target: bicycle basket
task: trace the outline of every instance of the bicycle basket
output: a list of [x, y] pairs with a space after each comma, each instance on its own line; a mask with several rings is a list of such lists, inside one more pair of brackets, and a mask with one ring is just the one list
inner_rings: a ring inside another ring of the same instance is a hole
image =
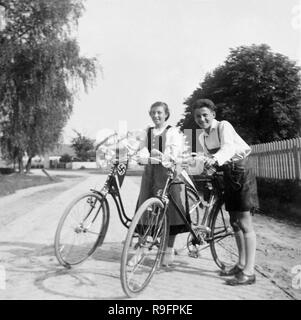
[[196, 158], [193, 163], [188, 166], [186, 170], [189, 175], [192, 176], [197, 176], [201, 174], [203, 172], [204, 168], [204, 163], [200, 159]]

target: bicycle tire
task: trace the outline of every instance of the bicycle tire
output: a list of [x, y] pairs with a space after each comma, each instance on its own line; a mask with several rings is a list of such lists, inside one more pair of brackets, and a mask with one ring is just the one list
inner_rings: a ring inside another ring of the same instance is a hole
[[230, 223], [230, 217], [228, 211], [224, 210], [222, 204], [218, 202], [215, 202], [212, 208], [211, 215], [210, 213], [211, 221], [210, 226], [211, 230], [210, 237], [210, 248], [213, 259], [218, 267], [221, 269], [225, 269], [236, 264], [238, 259], [238, 250], [235, 238], [233, 229]]
[[[201, 224], [205, 213], [206, 207], [201, 208], [199, 203], [197, 205], [198, 199], [202, 200], [201, 199], [197, 193], [191, 188], [187, 187], [187, 191], [188, 201], [190, 200], [189, 207], [189, 213], [191, 221], [191, 224], [193, 228], [203, 227]], [[190, 232], [187, 237], [186, 245], [188, 250], [190, 253], [194, 253], [198, 250], [197, 245], [192, 244], [193, 240], [193, 236]], [[195, 206], [191, 208], [192, 203]]]
[[165, 207], [160, 199], [155, 197], [147, 200], [141, 205], [135, 214], [128, 230], [123, 249], [121, 259], [120, 275], [122, 287], [127, 296], [134, 297], [143, 291], [147, 286], [151, 280], [161, 260], [163, 252], [166, 249], [168, 233], [168, 218], [165, 212]]
[[[189, 203], [189, 212], [189, 213], [192, 225], [196, 226], [201, 224], [200, 223], [202, 222], [202, 218], [204, 215], [205, 211], [205, 207], [201, 208], [200, 206], [202, 199], [198, 194], [196, 191], [189, 187], [185, 187], [187, 188], [187, 195], [189, 199], [187, 200], [192, 200], [192, 203], [196, 204], [197, 201], [199, 203], [194, 207], [196, 208], [190, 208], [191, 207]], [[199, 201], [196, 200], [200, 199], [199, 200]]]
[[55, 235], [54, 247], [56, 257], [60, 264], [67, 268], [71, 268], [72, 265], [76, 265], [82, 262], [92, 255], [98, 246], [102, 244], [106, 235], [109, 223], [109, 206], [107, 200], [102, 194], [93, 192], [88, 192], [77, 197], [68, 205], [60, 219]]

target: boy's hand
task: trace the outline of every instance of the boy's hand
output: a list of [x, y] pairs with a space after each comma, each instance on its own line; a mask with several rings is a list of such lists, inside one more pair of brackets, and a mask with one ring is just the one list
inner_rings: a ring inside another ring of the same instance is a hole
[[144, 165], [148, 164], [149, 158], [147, 157], [138, 157], [137, 162], [139, 165]]
[[205, 161], [205, 166], [207, 167], [211, 167], [217, 164], [217, 160], [214, 158], [206, 158]]

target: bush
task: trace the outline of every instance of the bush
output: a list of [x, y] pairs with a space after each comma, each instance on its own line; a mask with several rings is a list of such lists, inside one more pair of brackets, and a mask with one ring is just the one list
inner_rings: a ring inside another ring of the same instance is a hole
[[301, 222], [301, 200], [300, 196], [301, 192], [301, 184], [299, 181], [289, 180], [279, 180], [273, 179], [257, 178], [259, 200], [260, 204], [260, 209], [266, 214], [275, 216], [281, 218], [291, 218]]
[[0, 168], [0, 174], [11, 174], [15, 172], [16, 171], [12, 168]]
[[60, 159], [60, 162], [67, 163], [71, 162], [72, 160], [72, 158], [69, 154], [65, 153], [67, 154], [63, 154]]

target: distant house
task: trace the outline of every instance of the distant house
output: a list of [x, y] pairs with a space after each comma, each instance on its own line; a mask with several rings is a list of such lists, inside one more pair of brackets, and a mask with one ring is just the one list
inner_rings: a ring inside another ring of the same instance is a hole
[[76, 157], [75, 151], [74, 150], [71, 145], [65, 144], [58, 144], [53, 150], [49, 152], [49, 155], [56, 157], [60, 157], [65, 154], [69, 154], [72, 157]]
[[[32, 167], [42, 167], [49, 168], [50, 166], [50, 160], [54, 163], [59, 163], [59, 161], [62, 155], [67, 154], [73, 158], [77, 157], [76, 156], [74, 149], [70, 146], [72, 145], [64, 144], [59, 144], [51, 151], [41, 156], [35, 156], [32, 160]], [[13, 165], [9, 165], [5, 160], [2, 159], [1, 149], [0, 151], [0, 168], [2, 167], [3, 168], [10, 167]], [[28, 158], [29, 157], [25, 154], [23, 158], [23, 164], [26, 165]]]
[[64, 154], [68, 154], [69, 155], [73, 158], [77, 157], [76, 156], [74, 149], [70, 146], [72, 145], [64, 144], [59, 144], [51, 151], [44, 155], [44, 166], [45, 168], [49, 168], [54, 164], [58, 164], [60, 159]]

